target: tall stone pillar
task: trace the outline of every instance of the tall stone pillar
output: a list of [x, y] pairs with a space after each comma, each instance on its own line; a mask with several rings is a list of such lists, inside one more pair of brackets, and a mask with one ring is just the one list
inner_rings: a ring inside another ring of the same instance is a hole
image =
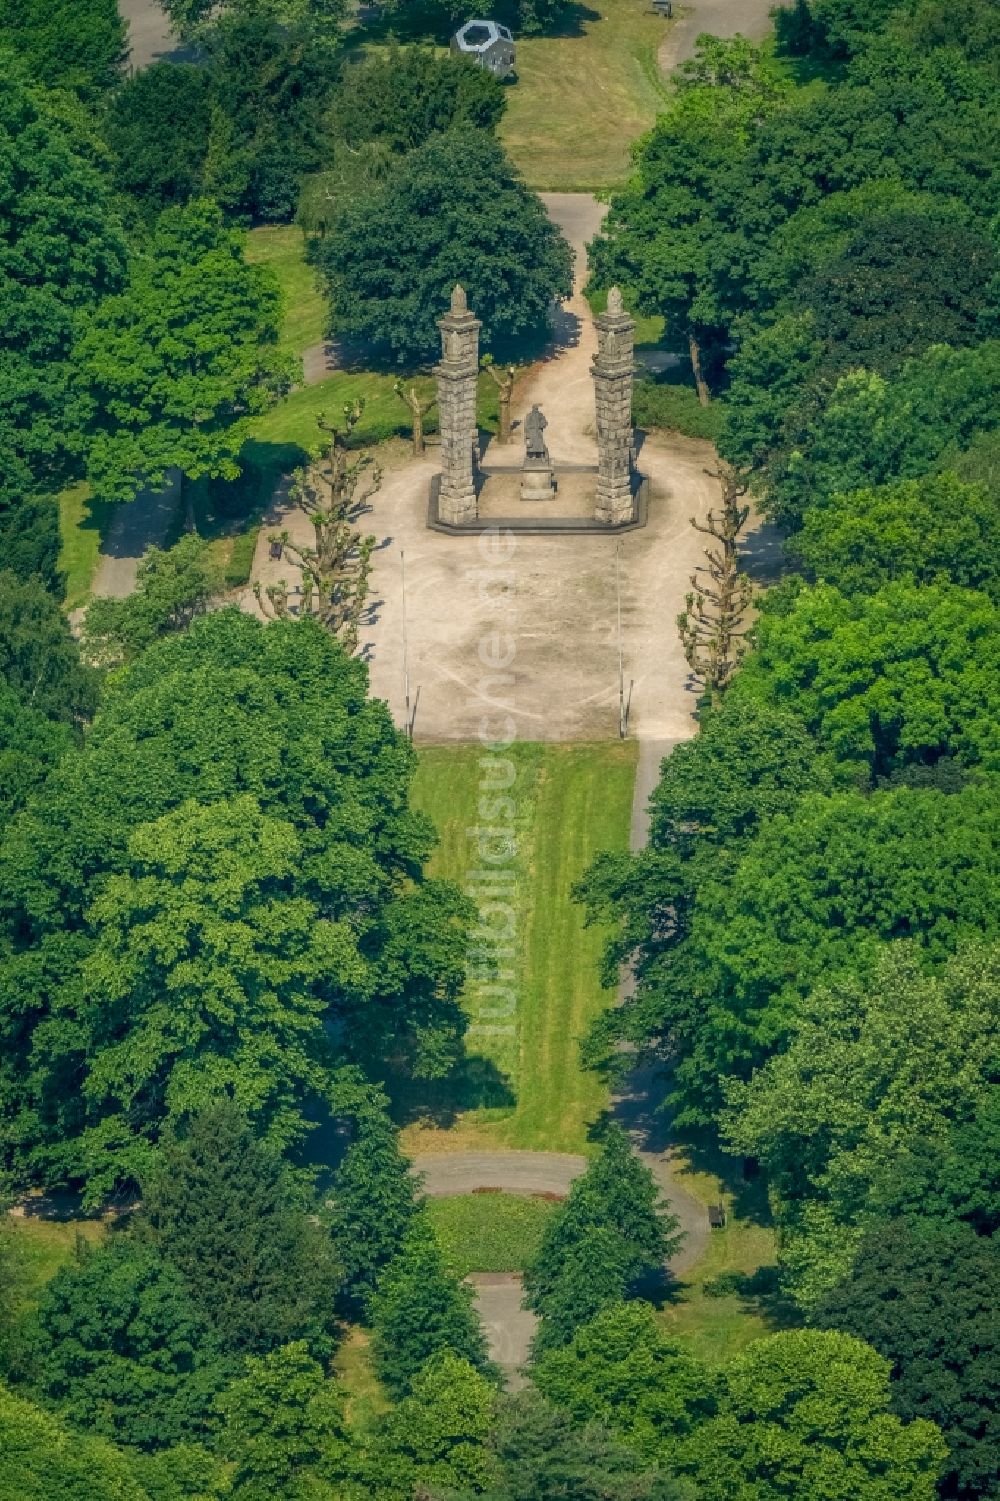
[[595, 386], [596, 416], [599, 468], [595, 519], [612, 524], [629, 520], [633, 513], [632, 476], [633, 447], [632, 408], [635, 324], [625, 311], [619, 289], [613, 287], [609, 293], [606, 312], [594, 318], [598, 341], [598, 352], [591, 366]]
[[449, 313], [437, 321], [442, 337], [442, 359], [436, 368], [440, 424], [442, 468], [438, 512], [440, 520], [458, 525], [476, 519], [475, 454], [478, 442], [476, 407], [479, 366], [479, 335], [481, 324], [469, 310], [464, 290], [457, 284], [453, 291]]

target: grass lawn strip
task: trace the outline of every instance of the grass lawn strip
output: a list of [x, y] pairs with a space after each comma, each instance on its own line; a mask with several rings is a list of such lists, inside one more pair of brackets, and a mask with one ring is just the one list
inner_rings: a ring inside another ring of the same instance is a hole
[[[606, 933], [584, 926], [582, 909], [571, 900], [571, 889], [599, 850], [627, 848], [637, 747], [632, 743], [609, 742], [597, 744], [514, 744], [508, 751], [518, 768], [511, 793], [517, 809], [515, 824], [522, 838], [516, 863], [517, 955], [513, 962], [517, 1000], [514, 1034], [483, 1030], [496, 1024], [482, 1021], [483, 1001], [473, 980], [463, 999], [473, 1027], [468, 1053], [482, 1061], [480, 1073], [488, 1083], [492, 1070], [498, 1094], [505, 1077], [515, 1098], [505, 1107], [489, 1097], [469, 1102], [467, 1077], [456, 1086], [453, 1104], [464, 1113], [453, 1131], [434, 1134], [411, 1129], [406, 1135], [409, 1150], [495, 1147], [582, 1153], [590, 1150], [587, 1129], [608, 1102], [604, 1081], [581, 1067], [579, 1045], [592, 1019], [615, 999], [598, 981], [599, 961]], [[442, 836], [431, 869], [462, 884], [477, 855], [465, 832], [476, 824], [483, 751], [475, 746], [423, 747], [414, 786], [414, 804], [430, 814]]]
[[668, 25], [640, 0], [600, 0], [599, 10], [585, 4], [575, 8], [580, 20], [568, 22], [564, 36], [517, 39], [517, 82], [508, 92], [508, 105], [499, 130], [500, 139], [530, 185], [542, 191], [592, 191], [616, 186], [628, 175], [631, 144], [651, 126], [666, 96], [656, 57]]
[[463, 1277], [473, 1272], [521, 1272], [537, 1255], [548, 1219], [557, 1205], [553, 1200], [537, 1196], [482, 1192], [446, 1198], [432, 1198], [427, 1201], [427, 1209], [448, 1265], [455, 1275]]
[[262, 226], [250, 231], [247, 237], [245, 257], [248, 263], [269, 265], [276, 275], [282, 290], [284, 303], [279, 345], [281, 352], [298, 356], [324, 339], [327, 307], [314, 271], [305, 261], [305, 243], [302, 230], [295, 226]]

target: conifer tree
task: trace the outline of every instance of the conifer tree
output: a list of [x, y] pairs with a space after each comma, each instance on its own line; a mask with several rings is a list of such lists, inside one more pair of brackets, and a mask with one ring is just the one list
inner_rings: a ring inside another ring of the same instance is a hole
[[679, 1248], [678, 1221], [666, 1211], [651, 1173], [632, 1150], [627, 1134], [615, 1124], [607, 1130], [601, 1152], [574, 1184], [564, 1205], [550, 1220], [538, 1256], [525, 1275], [526, 1302], [544, 1320], [536, 1340], [537, 1352], [567, 1342], [580, 1324], [592, 1318], [603, 1308], [627, 1298], [637, 1279], [658, 1269]]
[[472, 1290], [448, 1273], [432, 1229], [425, 1216], [416, 1217], [398, 1255], [388, 1267], [371, 1302], [375, 1351], [380, 1375], [394, 1396], [406, 1395], [418, 1371], [431, 1356], [449, 1350], [486, 1374], [492, 1372], [485, 1339], [472, 1304]]
[[212, 1329], [223, 1351], [259, 1355], [291, 1341], [305, 1340], [314, 1356], [329, 1354], [339, 1272], [327, 1230], [318, 1224], [293, 1186], [284, 1162], [253, 1134], [244, 1115], [230, 1099], [221, 1098], [192, 1119], [184, 1137], [162, 1144], [153, 1178], [145, 1188], [142, 1229], [182, 1273], [194, 1303]]
[[333, 1192], [333, 1240], [344, 1271], [344, 1294], [355, 1309], [366, 1314], [380, 1274], [398, 1252], [418, 1206], [418, 1179], [413, 1176], [409, 1160], [400, 1152], [396, 1129], [389, 1117], [384, 1096], [371, 1093], [356, 1115], [355, 1137], [336, 1173]]

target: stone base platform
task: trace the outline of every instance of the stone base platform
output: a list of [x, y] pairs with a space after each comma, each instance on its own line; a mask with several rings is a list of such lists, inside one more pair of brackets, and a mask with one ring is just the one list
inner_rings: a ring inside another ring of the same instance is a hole
[[431, 481], [427, 524], [430, 529], [454, 536], [473, 535], [498, 528], [528, 535], [576, 534], [616, 535], [643, 527], [647, 521], [648, 483], [644, 476], [635, 475], [632, 517], [612, 525], [598, 520], [594, 516], [598, 469], [557, 465], [553, 468], [558, 487], [550, 499], [521, 500], [521, 469], [501, 468], [481, 471], [478, 499], [478, 518], [458, 524], [440, 520], [438, 503], [441, 476], [435, 475]]

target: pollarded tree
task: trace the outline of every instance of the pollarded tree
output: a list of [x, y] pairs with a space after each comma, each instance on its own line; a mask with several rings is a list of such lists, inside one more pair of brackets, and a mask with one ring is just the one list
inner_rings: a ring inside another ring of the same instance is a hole
[[248, 1358], [245, 1375], [220, 1394], [216, 1404], [223, 1419], [218, 1446], [233, 1463], [232, 1494], [241, 1501], [261, 1501], [273, 1497], [280, 1501], [324, 1493], [326, 1484], [342, 1479], [347, 1464], [348, 1438], [344, 1414], [344, 1397], [336, 1382], [327, 1377], [302, 1342], [289, 1343], [261, 1358]]
[[253, 415], [265, 410], [291, 384], [292, 364], [276, 350], [281, 296], [271, 269], [245, 263], [243, 234], [225, 228], [217, 206], [201, 200], [187, 207], [169, 209], [161, 216], [148, 246], [136, 256], [125, 293], [105, 299], [93, 315], [80, 344], [80, 379], [93, 409], [89, 432], [88, 477], [102, 500], [129, 501], [146, 484], [161, 486], [172, 468], [190, 479], [209, 476], [237, 477], [238, 459]]
[[691, 578], [692, 591], [686, 597], [686, 608], [677, 618], [678, 631], [691, 674], [702, 685], [712, 705], [718, 705], [746, 651], [746, 620], [754, 592], [749, 576], [739, 570], [738, 541], [749, 514], [749, 504], [740, 504], [748, 489], [748, 480], [727, 466], [720, 466], [716, 473], [723, 493], [720, 513], [709, 510], [704, 526], [692, 517], [691, 526], [718, 545], [704, 548], [706, 564], [698, 566]]
[[[317, 422], [328, 440], [327, 455], [308, 468], [296, 471], [291, 489], [292, 498], [313, 524], [315, 543], [311, 546], [294, 542], [287, 530], [272, 536], [299, 567], [302, 581], [298, 611], [303, 615], [311, 615], [351, 653], [358, 648], [360, 625], [367, 603], [371, 555], [377, 538], [356, 531], [355, 523], [369, 508], [369, 502], [381, 485], [382, 470], [368, 452], [352, 456], [340, 431], [321, 416]], [[253, 590], [262, 609], [274, 618], [289, 618], [290, 604], [287, 585], [283, 582], [263, 588], [256, 582]], [[363, 414], [364, 402], [358, 401], [343, 408], [347, 440]]]
[[658, 1272], [679, 1246], [678, 1221], [669, 1213], [649, 1170], [634, 1153], [626, 1133], [616, 1124], [606, 1130], [599, 1153], [572, 1187], [566, 1201], [549, 1220], [538, 1255], [525, 1274], [526, 1303], [543, 1318], [535, 1346], [539, 1352], [567, 1342], [578, 1327], [608, 1306], [627, 1298], [640, 1276]]
[[433, 1356], [447, 1351], [470, 1362], [477, 1370], [492, 1375], [486, 1344], [474, 1307], [471, 1289], [448, 1272], [430, 1224], [419, 1215], [411, 1225], [396, 1257], [384, 1271], [370, 1305], [379, 1374], [394, 1395], [404, 1396], [412, 1387], [422, 1365]]
[[142, 1231], [181, 1275], [199, 1313], [221, 1347], [232, 1353], [266, 1353], [292, 1341], [304, 1341], [319, 1358], [329, 1353], [340, 1273], [328, 1234], [312, 1213], [308, 1197], [296, 1191], [284, 1161], [251, 1131], [246, 1117], [229, 1098], [220, 1097], [193, 1116], [181, 1133], [165, 1140], [150, 1175], [143, 1181]]
[[539, 199], [524, 185], [495, 139], [486, 132], [460, 128], [435, 137], [405, 156], [386, 182], [362, 202], [349, 203], [315, 247], [315, 260], [325, 279], [332, 304], [332, 331], [369, 340], [397, 364], [418, 364], [436, 356], [440, 346], [436, 321], [447, 309], [453, 287], [460, 282], [490, 344], [540, 332], [547, 326], [552, 301], [571, 294], [573, 257], [565, 240], [548, 218]]
[[734, 1495], [752, 1496], [755, 1501], [797, 1501], [806, 1496], [822, 1496], [829, 1501], [856, 1501], [859, 1496], [884, 1498], [888, 1501], [933, 1501], [947, 1450], [937, 1426], [920, 1418], [906, 1424], [890, 1413], [889, 1363], [859, 1339], [826, 1331], [795, 1330], [756, 1341], [727, 1364], [722, 1373], [719, 1414], [699, 1427], [688, 1442], [681, 1470], [694, 1478], [699, 1501], [730, 1501]]
[[1000, 1299], [1000, 1245], [995, 1238], [977, 1236], [970, 1226], [904, 1219], [873, 1226], [861, 1245], [849, 1275], [825, 1296], [812, 1315], [818, 1324], [863, 1338], [891, 1363], [893, 1409], [902, 1419], [927, 1418], [939, 1426], [950, 1451], [942, 1480], [942, 1494], [968, 1499], [994, 1495], [1000, 1485], [1000, 1328], [996, 1317]]

